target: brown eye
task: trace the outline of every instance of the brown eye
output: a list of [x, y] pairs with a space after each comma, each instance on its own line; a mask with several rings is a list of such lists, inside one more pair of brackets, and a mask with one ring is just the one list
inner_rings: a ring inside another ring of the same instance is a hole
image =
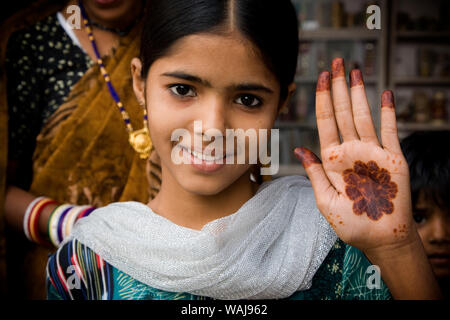
[[425, 220], [425, 217], [422, 215], [418, 214], [414, 214], [413, 217], [416, 223], [420, 224], [421, 223]]
[[413, 213], [413, 217], [414, 221], [418, 224], [422, 224], [425, 223], [426, 219], [426, 210], [421, 210], [415, 209]]
[[247, 107], [256, 107], [261, 105], [262, 104], [261, 100], [254, 96], [253, 95], [245, 94], [246, 95], [242, 95], [235, 100], [236, 103], [241, 104]]
[[170, 88], [171, 92], [177, 96], [184, 97], [192, 97], [196, 96], [196, 95], [192, 87], [187, 85], [177, 84], [178, 85], [174, 85], [170, 86]]

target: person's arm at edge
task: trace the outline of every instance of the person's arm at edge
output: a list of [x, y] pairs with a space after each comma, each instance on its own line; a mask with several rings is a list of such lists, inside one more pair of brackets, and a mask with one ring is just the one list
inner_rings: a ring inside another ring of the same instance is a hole
[[[26, 210], [29, 205], [37, 196], [34, 195], [17, 187], [10, 185], [6, 187], [5, 208], [5, 219], [9, 226], [13, 227], [15, 230], [23, 232], [23, 221]], [[48, 238], [47, 233], [47, 226], [49, 217], [51, 213], [58, 205], [56, 204], [52, 204], [45, 206], [39, 218], [39, 232], [41, 236]]]

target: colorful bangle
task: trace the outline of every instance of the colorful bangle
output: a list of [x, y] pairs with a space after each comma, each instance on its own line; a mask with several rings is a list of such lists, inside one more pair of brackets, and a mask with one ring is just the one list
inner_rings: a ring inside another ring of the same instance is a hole
[[55, 247], [59, 246], [60, 242], [58, 239], [58, 224], [62, 214], [65, 210], [71, 207], [72, 206], [68, 204], [64, 204], [59, 206], [53, 211], [53, 212], [49, 220], [49, 229], [48, 227], [49, 238]]
[[69, 228], [70, 222], [73, 218], [73, 216], [76, 212], [75, 213], [76, 206], [73, 206], [67, 213], [62, 224], [61, 231], [63, 239], [66, 238], [67, 234], [67, 229]]
[[78, 220], [87, 216], [93, 211], [98, 208], [95, 207], [90, 207], [81, 212], [77, 220]]
[[65, 218], [68, 213], [70, 210], [70, 209], [74, 207], [75, 206], [71, 205], [66, 209], [64, 210], [58, 222], [57, 231], [57, 238], [59, 243], [61, 243], [63, 240], [63, 234], [62, 229], [63, 231], [63, 225], [65, 221]]
[[57, 201], [49, 199], [50, 198], [45, 198], [41, 200], [32, 208], [30, 215], [29, 222], [29, 226], [30, 236], [33, 241], [37, 243], [42, 244], [48, 245], [48, 241], [47, 241], [40, 235], [39, 228], [39, 218], [45, 207], [51, 204], [59, 203]]
[[23, 221], [23, 227], [24, 233], [28, 240], [33, 241], [30, 235], [29, 224], [29, 220], [31, 212], [35, 205], [41, 200], [45, 198], [46, 197], [40, 196], [33, 200], [28, 206], [25, 213]]
[[39, 210], [40, 213], [40, 207], [41, 209], [43, 203], [47, 202], [49, 200], [48, 198], [44, 198], [35, 204], [31, 210], [29, 217], [28, 224], [29, 236], [30, 234], [31, 241], [35, 242], [36, 238], [35, 235], [34, 224], [36, 220], [36, 214]]
[[47, 235], [50, 241], [50, 242], [54, 243], [53, 242], [51, 238], [50, 232], [51, 226], [51, 222], [53, 218], [55, 211], [61, 206], [58, 206], [54, 208], [50, 214], [49, 217], [47, 224]]
[[[81, 218], [85, 217], [97, 208], [89, 205], [78, 206], [69, 204], [62, 204], [57, 207], [51, 212], [47, 226], [47, 233], [51, 243], [57, 248], [63, 241], [71, 232], [73, 227], [77, 221]], [[36, 208], [41, 203], [37, 203], [33, 206]]]
[[34, 199], [28, 206], [25, 212], [23, 223], [23, 228], [25, 236], [31, 241], [41, 244], [52, 244], [57, 248], [66, 236], [67, 237], [71, 232], [73, 227], [78, 220], [89, 215], [93, 211], [97, 208], [89, 205], [77, 206], [69, 204], [61, 204], [54, 208], [50, 214], [47, 224], [47, 235], [50, 242], [45, 239], [39, 232], [39, 218], [44, 209], [48, 205], [58, 203], [58, 202], [49, 198], [41, 196]]
[[70, 213], [66, 215], [66, 222], [64, 226], [63, 232], [63, 236], [66, 237], [70, 234], [73, 226], [80, 212], [88, 206], [77, 206], [73, 208], [72, 208]]
[[71, 227], [73, 228], [73, 227], [77, 222], [80, 218], [84, 217], [84, 213], [88, 211], [89, 209], [93, 208], [92, 206], [88, 205], [83, 205], [85, 206], [80, 206], [74, 221]]

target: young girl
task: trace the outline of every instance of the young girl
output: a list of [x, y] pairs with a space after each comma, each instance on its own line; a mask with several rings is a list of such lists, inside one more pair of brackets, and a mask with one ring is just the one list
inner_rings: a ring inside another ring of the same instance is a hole
[[450, 140], [450, 131], [438, 131], [422, 132], [418, 131], [402, 140], [401, 145], [402, 150], [409, 167], [410, 175], [413, 215], [420, 236], [432, 268], [445, 299], [450, 298], [450, 148], [442, 148], [442, 144]]
[[[411, 217], [411, 206], [407, 166], [398, 143], [392, 92], [384, 92], [382, 98], [382, 144], [378, 141], [371, 118], [360, 70], [353, 70], [350, 75], [351, 93], [349, 97], [342, 58], [333, 60], [331, 78], [328, 72], [320, 73], [316, 95], [316, 111], [323, 163], [306, 148], [296, 148], [294, 152], [305, 168], [311, 182], [300, 176], [283, 177], [257, 185], [251, 175], [254, 165], [249, 162], [247, 148], [245, 164], [236, 164], [238, 149], [212, 155], [216, 159], [201, 158], [207, 144], [197, 146], [185, 136], [173, 142], [173, 132], [181, 129], [208, 142], [207, 130], [214, 129], [226, 137], [228, 129], [258, 130], [272, 128], [279, 112], [286, 107], [295, 89], [294, 79], [298, 50], [298, 27], [295, 10], [289, 0], [238, 0], [206, 1], [184, 0], [154, 0], [149, 2], [142, 39], [140, 59], [132, 60], [133, 88], [138, 99], [148, 110], [149, 128], [154, 147], [161, 159], [162, 181], [159, 194], [146, 205], [136, 202], [115, 203], [95, 211], [88, 217], [78, 221], [71, 235], [49, 260], [47, 270], [49, 299], [263, 299], [286, 298], [296, 299], [401, 298], [439, 298], [440, 294]], [[172, 155], [182, 150], [184, 163], [175, 163]], [[202, 132], [194, 131], [194, 121], [202, 121]], [[383, 281], [375, 280], [381, 274]]]

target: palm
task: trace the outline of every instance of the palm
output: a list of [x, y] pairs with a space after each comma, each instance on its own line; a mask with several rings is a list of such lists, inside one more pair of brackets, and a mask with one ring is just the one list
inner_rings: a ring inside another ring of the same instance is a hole
[[412, 224], [408, 166], [400, 150], [395, 123], [395, 112], [393, 108], [392, 94], [388, 92], [383, 93], [381, 134], [383, 145], [378, 142], [366, 98], [361, 76], [358, 71], [352, 72], [351, 99], [348, 93], [347, 85], [343, 73], [343, 66], [339, 65], [342, 60], [334, 59], [333, 68], [339, 68], [338, 72], [333, 69], [333, 79], [332, 98], [329, 86], [329, 73], [322, 73], [319, 78], [316, 96], [316, 112], [321, 148], [322, 163], [306, 148], [297, 148], [295, 152], [304, 165], [312, 183], [319, 209], [342, 240], [363, 250], [384, 245], [391, 245], [406, 238], [412, 229]]
[[322, 151], [323, 165], [325, 172], [335, 190], [329, 189], [329, 194], [321, 196], [328, 198], [328, 202], [324, 208], [324, 213], [330, 223], [342, 238], [358, 247], [369, 247], [371, 243], [382, 244], [386, 240], [390, 240], [392, 235], [402, 236], [404, 225], [409, 223], [410, 218], [401, 213], [409, 212], [409, 199], [402, 199], [402, 186], [408, 186], [408, 167], [402, 157], [366, 142], [355, 141], [351, 142], [345, 142], [339, 146]]

